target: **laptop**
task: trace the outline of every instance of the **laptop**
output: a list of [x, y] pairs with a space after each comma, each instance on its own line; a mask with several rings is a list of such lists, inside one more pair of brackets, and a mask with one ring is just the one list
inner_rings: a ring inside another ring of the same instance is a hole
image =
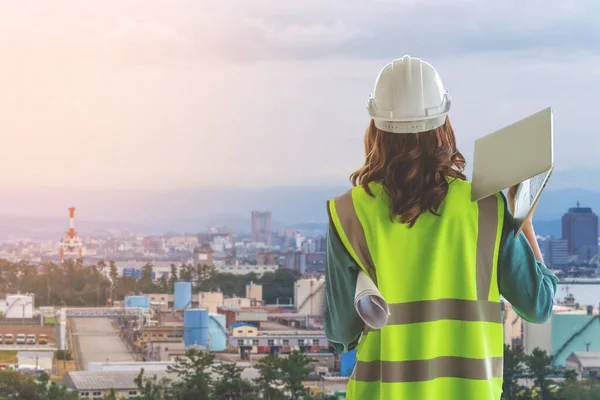
[[477, 201], [516, 185], [518, 186], [515, 198], [515, 205], [514, 216], [516, 224], [515, 237], [520, 233], [526, 220], [530, 217], [552, 172], [554, 164], [553, 123], [553, 108], [549, 107], [477, 140], [475, 144], [472, 186], [472, 200]]

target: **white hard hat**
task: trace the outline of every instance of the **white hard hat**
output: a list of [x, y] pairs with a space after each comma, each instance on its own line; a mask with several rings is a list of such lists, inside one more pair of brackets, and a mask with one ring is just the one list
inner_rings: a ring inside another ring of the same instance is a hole
[[401, 59], [397, 59], [387, 64], [381, 71], [376, 80], [373, 92], [369, 98], [367, 105], [368, 111], [377, 128], [387, 132], [398, 133], [413, 133], [426, 131], [437, 128], [443, 125], [451, 104], [451, 97], [445, 89], [437, 71], [429, 64], [419, 59], [406, 55]]

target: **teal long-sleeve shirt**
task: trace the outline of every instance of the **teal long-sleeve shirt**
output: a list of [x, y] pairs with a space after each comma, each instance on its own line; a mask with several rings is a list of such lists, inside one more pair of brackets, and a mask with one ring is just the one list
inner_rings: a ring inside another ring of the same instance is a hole
[[[512, 306], [519, 316], [530, 322], [543, 323], [550, 317], [558, 280], [554, 274], [540, 261], [536, 259], [531, 246], [522, 232], [515, 238], [514, 233], [515, 222], [508, 209], [505, 198], [504, 222], [499, 252], [498, 269], [498, 282], [500, 293]], [[338, 238], [330, 225], [327, 238], [326, 299], [326, 309], [324, 319], [325, 332], [331, 346], [338, 352], [345, 352], [355, 348], [364, 329], [364, 324], [353, 306], [357, 279], [359, 268]]]

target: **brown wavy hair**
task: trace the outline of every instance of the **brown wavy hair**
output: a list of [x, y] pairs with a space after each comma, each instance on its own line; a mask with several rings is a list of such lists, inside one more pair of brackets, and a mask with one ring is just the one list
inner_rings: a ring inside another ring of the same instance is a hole
[[364, 166], [349, 176], [353, 186], [361, 185], [369, 195], [375, 197], [369, 186], [369, 182], [380, 182], [390, 199], [390, 217], [393, 222], [398, 216], [401, 222], [413, 226], [420, 215], [428, 211], [436, 215], [447, 194], [449, 185], [447, 177], [466, 180], [464, 173], [465, 159], [457, 149], [455, 137], [450, 121], [447, 117], [444, 125], [438, 128], [420, 133], [402, 134], [389, 133], [376, 128], [372, 119], [365, 135], [365, 148], [366, 158]]

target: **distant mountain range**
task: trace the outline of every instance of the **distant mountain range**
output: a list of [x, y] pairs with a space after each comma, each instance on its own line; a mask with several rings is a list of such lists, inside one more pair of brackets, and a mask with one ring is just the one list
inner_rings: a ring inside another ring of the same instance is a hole
[[[146, 233], [162, 233], [168, 231], [193, 232], [205, 231], [208, 226], [228, 226], [239, 232], [248, 232], [250, 228], [250, 211], [255, 210], [271, 210], [273, 217], [273, 225], [275, 229], [287, 227], [308, 230], [324, 230], [327, 222], [325, 201], [347, 190], [349, 186], [338, 185], [329, 187], [280, 187], [251, 189], [221, 188], [167, 190], [119, 190], [43, 188], [29, 189], [0, 189], [0, 239], [18, 236], [26, 236], [38, 239], [57, 239], [68, 229], [67, 207], [76, 206], [76, 227], [83, 235], [125, 229]], [[536, 229], [540, 235], [560, 236], [560, 217], [578, 201], [600, 213], [600, 171], [586, 170], [556, 172], [543, 195], [535, 217]]]

